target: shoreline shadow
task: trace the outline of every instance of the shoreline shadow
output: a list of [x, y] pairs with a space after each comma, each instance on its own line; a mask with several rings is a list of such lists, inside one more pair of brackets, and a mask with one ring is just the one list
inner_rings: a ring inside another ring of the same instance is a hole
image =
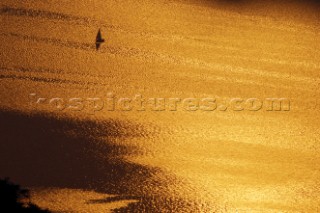
[[62, 187], [101, 190], [105, 190], [109, 193], [124, 193], [130, 191], [130, 184], [137, 184], [151, 177], [152, 173], [152, 169], [124, 161], [123, 157], [131, 152], [134, 147], [126, 147], [115, 144], [105, 138], [112, 137], [122, 137], [135, 136], [126, 129], [135, 128], [117, 121], [108, 121], [99, 123], [94, 121], [78, 121], [67, 118], [57, 118], [42, 114], [24, 114], [19, 112], [7, 111], [0, 111], [0, 127], [1, 131], [0, 156], [0, 164], [1, 176], [6, 175], [15, 181], [27, 186], [39, 186]]
[[172, 187], [177, 187], [181, 182], [174, 177], [163, 172], [159, 169], [145, 166], [126, 161], [124, 157], [134, 153], [139, 153], [135, 147], [129, 145], [123, 146], [115, 143], [110, 139], [114, 138], [137, 137], [144, 137], [144, 133], [136, 131], [145, 131], [133, 123], [110, 120], [100, 122], [92, 120], [79, 120], [68, 118], [63, 118], [41, 113], [33, 113], [29, 114], [16, 111], [0, 110], [0, 177], [8, 177], [15, 182], [27, 187], [51, 187], [90, 190], [102, 193], [117, 195], [116, 197], [89, 201], [98, 204], [133, 199], [139, 201], [122, 208], [114, 210], [114, 212], [198, 212], [199, 204], [194, 201], [187, 201], [180, 198], [174, 193], [172, 195]]

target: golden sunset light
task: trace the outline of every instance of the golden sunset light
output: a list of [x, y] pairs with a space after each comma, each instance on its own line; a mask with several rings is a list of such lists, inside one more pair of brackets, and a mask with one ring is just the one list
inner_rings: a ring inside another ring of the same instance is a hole
[[108, 212], [251, 213], [255, 212], [278, 213], [320, 213], [320, 132], [319, 128], [320, 98], [320, 1], [188, 0], [80, 0], [76, 1], [58, 0], [1, 0], [0, 5], [0, 183], [0, 212], [78, 212], [83, 213]]

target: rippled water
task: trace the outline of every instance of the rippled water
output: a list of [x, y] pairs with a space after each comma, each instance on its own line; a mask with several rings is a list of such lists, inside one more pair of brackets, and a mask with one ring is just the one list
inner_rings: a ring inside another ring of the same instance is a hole
[[[32, 188], [34, 201], [39, 205], [56, 211], [95, 212], [107, 211], [138, 212], [317, 212], [319, 204], [319, 131], [317, 118], [319, 114], [319, 42], [318, 7], [314, 6], [284, 3], [268, 6], [269, 10], [263, 4], [219, 3], [212, 1], [71, 1], [22, 1], [15, 3], [6, 0], [0, 4], [0, 31], [1, 131], [1, 176], [9, 176], [18, 182]], [[177, 110], [170, 110], [171, 104], [162, 110], [154, 110], [154, 105], [146, 104], [146, 111], [135, 105], [132, 110], [124, 110], [122, 105], [110, 110], [110, 100], [122, 98], [133, 98], [139, 95], [144, 99], [155, 98], [195, 98], [199, 100], [209, 97], [217, 98], [218, 108], [213, 111], [189, 111], [179, 102]], [[232, 98], [248, 99], [287, 98], [291, 103], [290, 111], [247, 111], [224, 110], [222, 105]], [[67, 107], [72, 98], [82, 98], [84, 107], [80, 112]], [[96, 52], [95, 37], [100, 27], [106, 42]], [[49, 101], [53, 98], [63, 99], [64, 110], [58, 110]], [[100, 103], [91, 102], [94, 97], [104, 101], [105, 107], [94, 112]], [[45, 98], [37, 104], [38, 98]]]

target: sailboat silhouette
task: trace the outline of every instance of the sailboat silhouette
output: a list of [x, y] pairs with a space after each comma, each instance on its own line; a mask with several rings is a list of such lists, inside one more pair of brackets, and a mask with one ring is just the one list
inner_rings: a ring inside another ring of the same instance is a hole
[[105, 42], [105, 41], [102, 37], [101, 33], [101, 29], [99, 29], [99, 30], [96, 37], [96, 50], [98, 50], [100, 48], [101, 44]]

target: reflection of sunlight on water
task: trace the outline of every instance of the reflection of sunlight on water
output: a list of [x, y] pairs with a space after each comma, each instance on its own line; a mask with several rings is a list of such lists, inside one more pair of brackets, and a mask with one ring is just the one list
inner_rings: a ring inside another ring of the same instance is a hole
[[[142, 156], [133, 157], [134, 161], [142, 164], [160, 168], [179, 177], [179, 179], [184, 180], [185, 186], [179, 189], [182, 197], [195, 200], [200, 197], [199, 202], [207, 202], [219, 209], [223, 208], [224, 203], [230, 203], [228, 208], [237, 209], [241, 212], [251, 211], [261, 211], [272, 212], [276, 209], [285, 209], [289, 211], [296, 211], [300, 208], [295, 205], [301, 205], [305, 209], [312, 209], [316, 206], [318, 190], [315, 186], [316, 182], [304, 174], [316, 174], [318, 154], [309, 150], [318, 145], [312, 141], [316, 141], [317, 136], [313, 131], [307, 130], [308, 137], [291, 134], [298, 129], [305, 129], [297, 121], [286, 116], [269, 118], [260, 114], [255, 116], [242, 117], [241, 122], [237, 118], [225, 120], [214, 116], [197, 114], [198, 119], [187, 120], [188, 116], [181, 117], [170, 124], [180, 131], [175, 131], [168, 126], [162, 128], [163, 132], [159, 134], [159, 138], [148, 139], [143, 142], [136, 142], [147, 152]], [[313, 201], [298, 192], [303, 188], [309, 191], [309, 195]], [[300, 197], [300, 202], [296, 202], [296, 197]], [[192, 193], [192, 191], [202, 192], [200, 194]], [[269, 134], [277, 131], [278, 135]]]
[[[232, 112], [228, 111], [202, 112], [179, 111], [175, 112], [97, 112], [95, 116], [81, 112], [70, 114], [73, 116], [101, 120], [115, 119], [126, 120], [139, 124], [131, 129], [137, 136], [105, 137], [116, 145], [127, 147], [124, 158], [126, 162], [132, 162], [163, 171], [150, 176], [153, 180], [145, 183], [145, 188], [157, 195], [162, 191], [194, 202], [198, 205], [223, 212], [234, 212], [315, 211], [319, 197], [317, 182], [319, 178], [318, 111], [310, 110], [318, 96], [317, 92], [319, 81], [319, 27], [313, 21], [290, 19], [277, 14], [259, 15], [259, 12], [226, 10], [178, 1], [163, 2], [137, 1], [112, 1], [106, 2], [97, 0], [91, 9], [85, 1], [53, 4], [34, 2], [28, 6], [40, 11], [28, 10], [24, 4], [5, 1], [6, 5], [23, 9], [11, 9], [2, 14], [4, 21], [1, 48], [4, 62], [1, 66], [1, 87], [8, 93], [1, 93], [2, 107], [26, 110], [26, 100], [31, 91], [48, 98], [95, 97], [105, 98], [108, 92], [113, 92], [119, 97], [133, 97], [136, 93], [149, 97], [195, 97], [254, 98], [283, 97], [290, 98], [293, 104], [291, 112]], [[99, 211], [103, 204], [83, 206], [86, 200], [103, 195], [88, 191], [60, 189], [45, 189], [36, 192], [35, 199], [44, 206], [58, 200], [65, 200], [68, 205], [60, 207], [66, 209], [78, 198], [83, 204], [74, 204], [74, 208], [90, 208], [94, 211]], [[94, 49], [93, 38], [101, 26], [105, 34], [106, 42], [97, 53]], [[110, 208], [116, 208], [129, 203], [125, 201], [111, 204]], [[100, 139], [102, 135], [93, 135]], [[100, 157], [104, 155], [95, 153]]]
[[109, 202], [104, 202], [98, 203], [93, 201], [98, 200], [105, 200], [108, 198], [113, 198], [117, 195], [110, 195], [102, 194], [91, 191], [86, 191], [74, 189], [61, 189], [51, 188], [49, 189], [34, 189], [32, 193], [32, 201], [37, 203], [41, 207], [50, 209], [51, 211], [58, 212], [77, 212], [81, 213], [94, 212], [111, 212], [116, 209], [124, 207], [131, 203], [138, 202], [134, 200], [119, 199], [118, 201]]

